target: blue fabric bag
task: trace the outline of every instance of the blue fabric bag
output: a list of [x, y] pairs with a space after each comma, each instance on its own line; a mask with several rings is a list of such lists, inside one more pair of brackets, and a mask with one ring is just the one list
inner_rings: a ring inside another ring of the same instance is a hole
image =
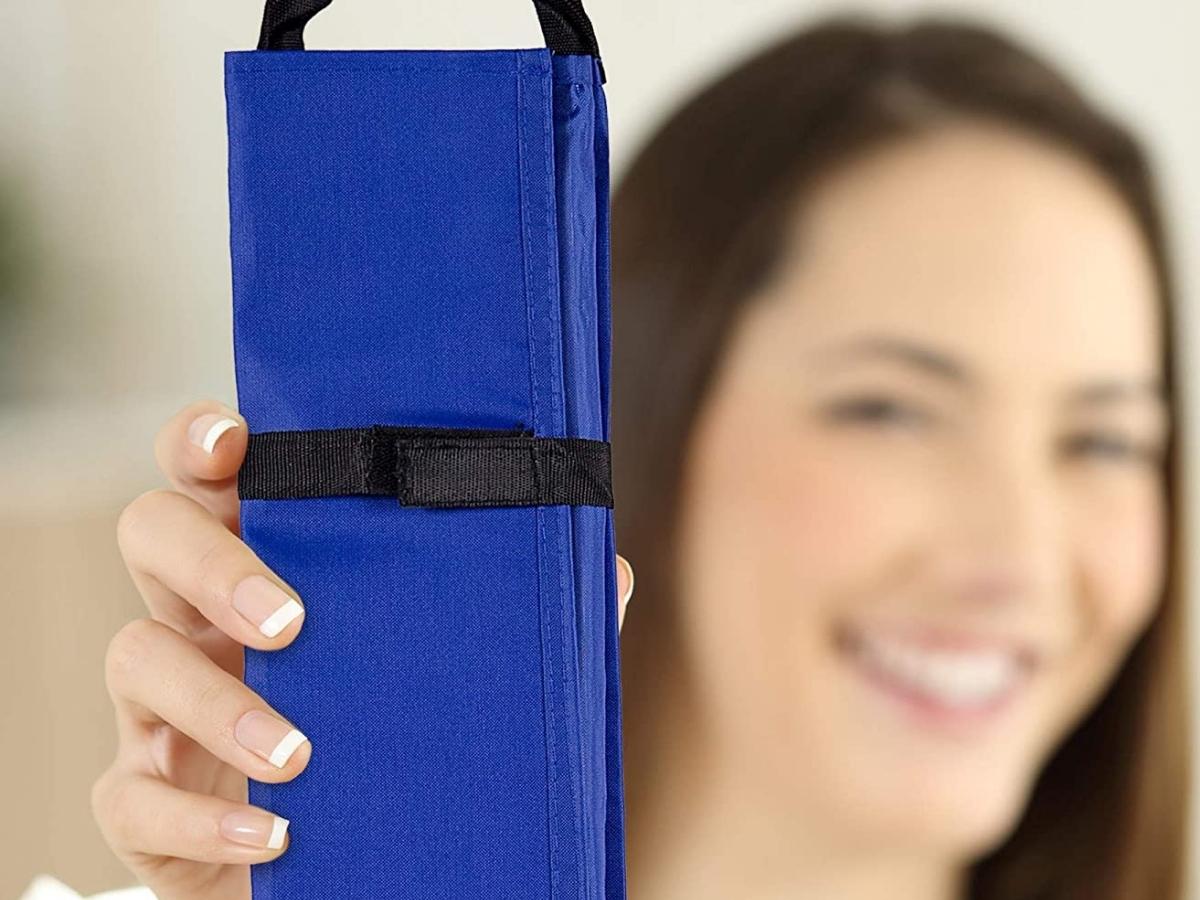
[[422, 898], [616, 900], [625, 896], [615, 564], [609, 457], [609, 177], [604, 75], [588, 18], [575, 0], [535, 2], [548, 48], [491, 51], [305, 51], [303, 25], [330, 0], [268, 2], [259, 50], [228, 52], [225, 62], [237, 394], [252, 435], [239, 480], [242, 538], [300, 594], [307, 616], [297, 640], [281, 651], [245, 650], [245, 682], [311, 738], [312, 761], [294, 781], [250, 784], [249, 800], [290, 820], [288, 852], [251, 870], [255, 900]]

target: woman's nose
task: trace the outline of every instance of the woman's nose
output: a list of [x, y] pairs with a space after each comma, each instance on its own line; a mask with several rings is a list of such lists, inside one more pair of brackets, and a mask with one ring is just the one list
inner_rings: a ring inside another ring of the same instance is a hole
[[1066, 577], [1069, 553], [1065, 531], [1065, 501], [1050, 465], [1019, 445], [994, 445], [940, 475], [946, 479], [942, 565], [951, 590], [964, 601], [984, 605], [1030, 602], [1053, 594]]

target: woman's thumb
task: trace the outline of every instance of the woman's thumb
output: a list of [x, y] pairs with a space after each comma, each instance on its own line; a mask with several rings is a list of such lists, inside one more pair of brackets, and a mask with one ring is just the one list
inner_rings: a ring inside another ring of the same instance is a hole
[[634, 573], [631, 565], [622, 555], [616, 554], [617, 570], [618, 620], [620, 628], [623, 624], [626, 608], [632, 596], [634, 587]]

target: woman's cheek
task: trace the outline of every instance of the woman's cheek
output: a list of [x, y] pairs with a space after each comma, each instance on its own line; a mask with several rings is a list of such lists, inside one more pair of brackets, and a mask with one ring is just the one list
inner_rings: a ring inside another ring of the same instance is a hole
[[1117, 480], [1105, 490], [1098, 486], [1076, 503], [1075, 533], [1078, 537], [1079, 567], [1080, 619], [1092, 625], [1094, 642], [1116, 646], [1117, 652], [1138, 636], [1158, 606], [1163, 590], [1165, 554], [1165, 512], [1162, 489], [1155, 481], [1130, 478], [1126, 485]]
[[1050, 745], [1062, 737], [1105, 691], [1161, 602], [1164, 586], [1166, 525], [1161, 490], [1153, 484], [1136, 482], [1100, 490], [1095, 486], [1075, 503], [1074, 535], [1076, 578], [1072, 581], [1075, 626], [1075, 640], [1054, 677], [1058, 700], [1050, 718], [1056, 720], [1045, 740]]
[[755, 485], [740, 499], [743, 529], [737, 539], [744, 558], [736, 564], [744, 577], [737, 621], [722, 622], [724, 634], [738, 633], [747, 655], [735, 677], [754, 703], [741, 709], [755, 718], [762, 747], [777, 747], [785, 754], [771, 777], [794, 779], [797, 754], [804, 755], [813, 771], [824, 771], [826, 784], [856, 752], [845, 743], [861, 739], [861, 723], [847, 721], [846, 686], [849, 677], [837, 646], [838, 627], [848, 614], [885, 602], [905, 575], [896, 569], [910, 560], [913, 547], [928, 530], [929, 487], [902, 476], [885, 461], [866, 458], [878, 451], [826, 433], [793, 432], [762, 436], [755, 453], [759, 462]]
[[[886, 590], [890, 570], [883, 562], [914, 527], [888, 467], [864, 458], [862, 445], [779, 414], [785, 405], [761, 385], [742, 391], [727, 383], [700, 421], [692, 446], [686, 493], [683, 593], [689, 599], [685, 622], [703, 702], [720, 726], [719, 732], [740, 745], [737, 754], [753, 760], [768, 781], [794, 769], [796, 756], [840, 716], [838, 708], [826, 709], [836, 692], [829, 688], [840, 676], [834, 652], [834, 624], [842, 602]], [[768, 760], [770, 747], [780, 750], [780, 759]]]
[[896, 547], [906, 545], [926, 529], [928, 496], [921, 500], [922, 485], [914, 483], [913, 470], [901, 471], [895, 460], [889, 460], [884, 448], [870, 446], [870, 442], [827, 433], [818, 425], [779, 443], [781, 457], [771, 462], [777, 474], [762, 489], [762, 508], [772, 527], [766, 533], [775, 546], [774, 555], [794, 581], [831, 586], [861, 583], [862, 577], [894, 555]]
[[1071, 575], [1060, 602], [1064, 604], [1071, 635], [1038, 676], [1033, 707], [1035, 712], [1026, 765], [1035, 773], [1106, 692], [1159, 603], [1162, 587], [1164, 518], [1159, 491], [1147, 481], [1101, 479], [1094, 473], [1064, 487], [1064, 499], [1071, 514], [1067, 522], [1067, 560]]

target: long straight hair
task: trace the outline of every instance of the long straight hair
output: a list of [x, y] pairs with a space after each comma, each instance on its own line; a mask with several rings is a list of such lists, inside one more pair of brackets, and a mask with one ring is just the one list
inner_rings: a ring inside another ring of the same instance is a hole
[[679, 484], [692, 426], [736, 318], [779, 259], [787, 219], [809, 185], [873, 147], [933, 127], [950, 117], [985, 117], [1053, 141], [1091, 163], [1121, 195], [1147, 244], [1157, 278], [1164, 377], [1173, 422], [1164, 465], [1170, 524], [1167, 585], [1155, 614], [1104, 694], [1043, 768], [1021, 820], [1005, 842], [973, 866], [968, 884], [971, 900], [1181, 900], [1184, 884], [1190, 736], [1185, 653], [1182, 492], [1174, 289], [1156, 191], [1146, 156], [1134, 136], [1041, 58], [989, 28], [936, 18], [893, 27], [867, 19], [838, 17], [801, 31], [726, 72], [673, 114], [635, 158], [613, 196], [613, 435], [616, 526], [622, 552], [637, 565], [639, 602], [633, 603], [621, 639], [626, 794], [632, 843], [655, 765], [670, 764], [656, 752], [655, 726], [666, 691], [687, 693], [689, 675], [680, 643], [675, 552]]

